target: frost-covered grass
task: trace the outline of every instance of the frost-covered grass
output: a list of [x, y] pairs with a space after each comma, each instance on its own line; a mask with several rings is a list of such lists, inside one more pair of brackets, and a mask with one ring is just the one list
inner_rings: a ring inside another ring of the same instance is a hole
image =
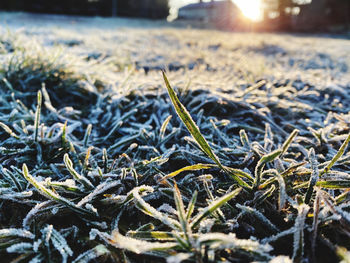
[[[64, 20], [59, 17], [31, 16], [23, 14], [0, 14], [0, 22], [7, 21], [7, 27], [0, 28], [0, 244], [1, 262], [299, 262], [348, 262], [350, 246], [350, 173], [350, 155], [347, 149], [350, 138], [350, 41], [322, 36], [305, 36], [235, 33], [176, 28], [157, 22], [121, 20], [97, 19]], [[166, 75], [162, 75], [161, 69], [167, 69]]]

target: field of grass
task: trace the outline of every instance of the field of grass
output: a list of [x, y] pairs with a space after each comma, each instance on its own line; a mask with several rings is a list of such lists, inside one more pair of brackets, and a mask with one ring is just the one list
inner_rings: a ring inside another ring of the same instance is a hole
[[193, 29], [142, 20], [88, 18], [0, 13], [0, 262], [162, 262], [350, 262], [350, 154], [347, 148], [350, 140], [350, 41], [340, 37], [280, 34], [235, 33]]

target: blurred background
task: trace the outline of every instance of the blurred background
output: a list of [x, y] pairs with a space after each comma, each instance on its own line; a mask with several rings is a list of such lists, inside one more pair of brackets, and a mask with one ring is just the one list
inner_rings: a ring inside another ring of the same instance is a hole
[[350, 0], [216, 0], [119, 0], [3, 0], [0, 3], [0, 10], [7, 11], [22, 11], [36, 13], [47, 13], [92, 16], [133, 17], [156, 19], [165, 19], [169, 22], [185, 24], [189, 26], [241, 31], [273, 31], [296, 32], [323, 32], [342, 33], [350, 31]]

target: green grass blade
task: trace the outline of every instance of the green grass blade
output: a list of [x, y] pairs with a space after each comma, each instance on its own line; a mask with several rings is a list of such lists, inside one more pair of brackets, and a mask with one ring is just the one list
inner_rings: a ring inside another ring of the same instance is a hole
[[188, 171], [195, 171], [204, 169], [208, 169], [217, 167], [216, 165], [210, 164], [194, 164], [196, 165], [187, 166], [177, 170], [167, 175], [160, 179], [161, 181], [165, 181], [166, 180], [174, 177], [183, 172]]
[[233, 174], [240, 177], [245, 178], [252, 182], [254, 181], [254, 179], [251, 175], [246, 172], [245, 172], [242, 170], [238, 169], [225, 166], [226, 167], [224, 167], [226, 171], [227, 173], [228, 171], [229, 175]]
[[73, 164], [69, 157], [70, 156], [66, 153], [64, 156], [64, 162], [66, 167], [75, 180], [82, 184], [83, 185], [88, 189], [93, 189], [94, 187], [92, 183], [85, 177], [84, 176], [79, 174], [73, 167]]
[[[279, 192], [278, 203], [278, 211], [281, 211], [285, 205], [287, 199], [286, 186], [284, 179], [280, 173], [277, 170], [273, 169], [266, 171], [266, 172], [275, 176], [267, 180], [269, 182], [265, 182], [265, 187], [276, 180], [278, 181], [279, 185], [279, 189], [278, 194]], [[262, 189], [263, 184], [258, 187], [260, 188], [258, 189]]]
[[66, 133], [67, 129], [67, 122], [66, 120], [62, 128], [62, 132], [61, 139], [62, 147], [65, 148], [69, 147], [68, 144]]
[[191, 199], [188, 205], [188, 207], [186, 211], [186, 219], [188, 220], [190, 219], [195, 207], [195, 205], [197, 198], [198, 193], [196, 190], [193, 194]]
[[186, 250], [190, 250], [191, 248], [190, 244], [181, 236], [179, 232], [177, 232], [173, 231], [172, 234], [176, 241], [178, 245], [182, 248]]
[[282, 152], [281, 148], [270, 153], [265, 155], [261, 158], [257, 164], [255, 171], [255, 179], [254, 186], [256, 189], [258, 188], [260, 184], [262, 171], [266, 163], [268, 163], [274, 160], [282, 154]]
[[161, 141], [164, 138], [165, 132], [168, 125], [172, 117], [172, 115], [169, 115], [163, 123], [160, 129], [160, 134], [159, 136]]
[[182, 227], [184, 232], [186, 232], [187, 227], [187, 223], [186, 214], [180, 191], [176, 183], [174, 186], [174, 198], [177, 211], [178, 215], [179, 222], [181, 223]]
[[183, 203], [181, 194], [179, 189], [177, 186], [177, 184], [175, 184], [174, 187], [174, 198], [176, 206], [178, 217], [180, 223], [182, 228], [183, 233], [184, 232], [186, 240], [189, 246], [191, 234], [191, 230], [189, 226], [189, 223], [186, 216], [185, 208]]
[[130, 237], [138, 239], [153, 241], [153, 240], [162, 241], [175, 241], [175, 238], [174, 238], [172, 233], [171, 232], [159, 231], [128, 231], [127, 234], [128, 237]]
[[317, 186], [328, 189], [349, 189], [350, 187], [350, 180], [332, 180], [330, 181], [319, 181], [316, 183], [316, 187]]
[[332, 159], [328, 165], [321, 171], [320, 175], [322, 175], [328, 172], [332, 167], [344, 153], [350, 141], [350, 133], [349, 133], [346, 139], [341, 146], [337, 153]]
[[187, 128], [190, 133], [204, 152], [222, 169], [222, 165], [218, 158], [214, 153], [206, 140], [203, 136], [187, 110], [179, 100], [176, 94], [172, 88], [164, 72], [163, 71], [163, 76], [168, 92], [169, 95], [174, 107], [178, 115]]
[[290, 135], [287, 139], [283, 144], [282, 147], [282, 151], [281, 155], [283, 155], [288, 149], [290, 145], [296, 136], [298, 135], [299, 131], [300, 130], [295, 129]]

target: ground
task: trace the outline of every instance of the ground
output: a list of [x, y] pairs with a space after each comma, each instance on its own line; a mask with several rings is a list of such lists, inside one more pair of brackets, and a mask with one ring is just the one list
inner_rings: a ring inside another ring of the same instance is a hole
[[[114, 18], [92, 18], [16, 13], [0, 13], [0, 139], [0, 252], [8, 260], [43, 262], [88, 262], [95, 259], [99, 262], [248, 262], [253, 261], [272, 262], [332, 262], [349, 259], [349, 220], [350, 155], [346, 150], [350, 137], [350, 41], [344, 36], [293, 34], [243, 33], [189, 28], [182, 23]], [[167, 72], [168, 87], [161, 71]]]

